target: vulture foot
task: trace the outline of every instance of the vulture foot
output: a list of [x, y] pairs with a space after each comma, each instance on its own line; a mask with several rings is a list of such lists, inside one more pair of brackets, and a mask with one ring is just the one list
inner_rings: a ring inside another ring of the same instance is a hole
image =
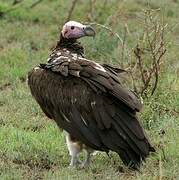
[[86, 158], [82, 163], [80, 167], [82, 168], [86, 168], [89, 167], [91, 158], [91, 154], [93, 153], [93, 150], [88, 148], [89, 149], [85, 149], [86, 154]]

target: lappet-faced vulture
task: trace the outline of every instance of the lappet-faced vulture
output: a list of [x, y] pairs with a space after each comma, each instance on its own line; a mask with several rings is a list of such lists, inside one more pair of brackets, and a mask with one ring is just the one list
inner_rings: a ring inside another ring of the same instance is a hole
[[107, 152], [112, 151], [116, 152], [120, 157], [124, 164], [132, 168], [138, 168], [142, 161], [149, 155], [150, 151], [154, 151], [139, 122], [136, 114], [141, 108], [141, 103], [133, 92], [123, 87], [119, 80], [118, 75], [121, 70], [108, 65], [102, 65], [94, 61], [84, 58], [84, 50], [80, 43], [76, 39], [86, 36], [95, 36], [95, 31], [90, 27], [74, 21], [69, 21], [63, 26], [60, 37], [55, 49], [51, 53], [46, 64], [40, 64], [29, 72], [28, 77], [28, 84], [33, 96], [47, 117], [54, 120], [60, 128], [67, 132], [66, 140], [71, 159], [70, 166], [75, 166], [78, 162], [78, 156], [82, 149], [86, 150], [87, 154], [85, 161], [83, 163], [84, 166], [88, 165], [90, 160], [90, 155], [93, 150], [103, 151]]

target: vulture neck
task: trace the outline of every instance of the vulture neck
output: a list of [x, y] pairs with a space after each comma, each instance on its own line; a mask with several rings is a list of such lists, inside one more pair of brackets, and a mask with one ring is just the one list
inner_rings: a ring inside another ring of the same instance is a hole
[[81, 45], [80, 42], [79, 42], [75, 39], [67, 39], [62, 36], [62, 35], [61, 33], [60, 39], [57, 43], [57, 44], [55, 48], [56, 49], [61, 49], [65, 48], [74, 53], [78, 53], [77, 54], [82, 56], [83, 58], [84, 54], [84, 49]]

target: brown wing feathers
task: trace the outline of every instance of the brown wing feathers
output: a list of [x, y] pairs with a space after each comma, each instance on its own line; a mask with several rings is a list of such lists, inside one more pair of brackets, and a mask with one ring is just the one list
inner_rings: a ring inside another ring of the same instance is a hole
[[[146, 158], [145, 157], [149, 154], [149, 149], [150, 145], [144, 134], [142, 129], [139, 123], [138, 122], [137, 118], [134, 114], [128, 115], [127, 110], [121, 109], [119, 104], [114, 101], [116, 100], [111, 100], [111, 102], [107, 101], [105, 101], [105, 98], [99, 98], [98, 100], [97, 98], [97, 103], [93, 108], [94, 115], [96, 120], [99, 127], [99, 128], [103, 130], [98, 132], [104, 144], [112, 150], [117, 152], [120, 156], [122, 153], [124, 157], [124, 153], [121, 149], [125, 150], [125, 154], [127, 154], [130, 160], [131, 161], [125, 162], [127, 164], [132, 163], [131, 166], [135, 166], [139, 165], [141, 160]], [[121, 160], [125, 161], [124, 159]]]
[[[72, 75], [79, 77], [79, 76], [88, 81], [88, 84], [92, 83], [92, 85], [96, 85], [98, 87], [102, 90], [106, 91], [106, 89], [112, 94], [134, 110], [140, 111], [141, 107], [141, 103], [140, 103], [132, 92], [126, 89], [121, 86], [119, 81], [115, 75], [109, 72], [104, 72], [94, 68], [95, 64], [92, 62], [78, 59], [77, 61], [73, 60], [74, 61], [68, 61], [68, 59], [65, 59], [61, 62], [54, 62], [50, 63], [45, 66], [46, 69], [50, 69], [54, 72], [58, 72], [63, 75], [65, 76]], [[102, 85], [103, 87], [100, 86]]]
[[122, 87], [118, 79], [116, 74], [123, 71], [118, 70], [106, 65], [104, 67], [105, 70], [96, 68], [96, 64], [91, 61], [87, 61], [82, 58], [76, 60], [63, 58], [55, 61], [51, 61], [46, 64], [41, 64], [39, 68], [32, 70], [29, 74], [29, 79], [28, 83], [33, 95], [47, 116], [55, 120], [59, 126], [67, 131], [88, 146], [95, 149], [105, 151], [113, 150], [118, 153], [124, 163], [134, 168], [140, 164], [141, 160], [147, 156], [152, 148], [145, 135], [135, 113], [141, 109], [141, 104], [132, 92]]

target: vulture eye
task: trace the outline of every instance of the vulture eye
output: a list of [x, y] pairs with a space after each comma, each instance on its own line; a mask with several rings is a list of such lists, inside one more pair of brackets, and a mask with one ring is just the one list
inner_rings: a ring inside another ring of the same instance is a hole
[[73, 26], [71, 26], [71, 30], [72, 30], [76, 27]]

